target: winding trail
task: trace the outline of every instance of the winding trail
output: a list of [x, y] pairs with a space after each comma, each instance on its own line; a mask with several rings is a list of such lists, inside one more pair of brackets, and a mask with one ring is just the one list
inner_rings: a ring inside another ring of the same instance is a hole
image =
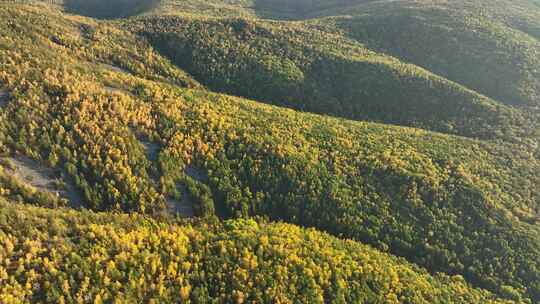
[[105, 63], [101, 63], [100, 66], [105, 69], [116, 72], [120, 73], [129, 74], [131, 73], [127, 70], [118, 66], [112, 65]]
[[[108, 71], [129, 75], [131, 75], [131, 73], [127, 70], [118, 66], [105, 63], [99, 63], [99, 67], [100, 67]], [[121, 93], [129, 95], [132, 95], [129, 91], [124, 88], [116, 87], [108, 85], [105, 85], [105, 89], [108, 93], [112, 94], [117, 93]]]

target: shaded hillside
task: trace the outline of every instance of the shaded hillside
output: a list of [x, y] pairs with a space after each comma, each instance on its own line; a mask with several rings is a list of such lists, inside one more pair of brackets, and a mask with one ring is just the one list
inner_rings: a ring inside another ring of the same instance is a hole
[[64, 5], [67, 12], [96, 18], [107, 19], [124, 18], [140, 14], [151, 10], [158, 7], [161, 1], [159, 0], [95, 0], [90, 1], [84, 0], [64, 0]]
[[[530, 20], [524, 17], [519, 22], [500, 11], [508, 6], [517, 5], [502, 1], [494, 2], [478, 1], [474, 4], [463, 1], [424, 3], [425, 2], [402, 1], [398, 2], [379, 2], [344, 11], [354, 17], [320, 20], [321, 24], [330, 24], [334, 22], [349, 35], [372, 49], [386, 53], [424, 68], [436, 74], [456, 82], [505, 104], [536, 106], [540, 105], [540, 42], [540, 9], [529, 9], [528, 16]], [[498, 7], [498, 10], [490, 11], [489, 7]]]
[[336, 239], [325, 234], [285, 224], [258, 224], [252, 220], [227, 221], [222, 225], [180, 225], [161, 223], [138, 216], [103, 214], [62, 210], [54, 211], [7, 203], [0, 198], [0, 296], [5, 304], [28, 302], [66, 302], [89, 301], [96, 303], [113, 301], [136, 302], [162, 302], [191, 301], [198, 303], [213, 301], [236, 303], [269, 303], [278, 299], [285, 302], [322, 303], [334, 302], [355, 303], [440, 303], [447, 301], [454, 303], [518, 303], [499, 300], [487, 292], [470, 288], [460, 277], [431, 276], [422, 269], [358, 243]]
[[[193, 0], [187, 1], [166, 0], [161, 2], [144, 1], [134, 4], [129, 1], [130, 9], [122, 8], [129, 2], [117, 1], [73, 3], [65, 2], [67, 9], [82, 14], [86, 11], [99, 11], [99, 8], [84, 8], [89, 5], [100, 6], [113, 17], [122, 17], [146, 13], [151, 14], [194, 14], [204, 16], [234, 16], [253, 17], [257, 15], [273, 18], [283, 14], [295, 19], [347, 15], [353, 18], [324, 19], [313, 21], [332, 31], [337, 27], [372, 50], [379, 51], [424, 68], [437, 75], [450, 80], [505, 104], [538, 106], [540, 86], [539, 77], [540, 55], [540, 10], [529, 1], [520, 0], [511, 3], [503, 0], [493, 1], [403, 1], [395, 2], [360, 0], [306, 1], [259, 0], [254, 2], [248, 1], [234, 1], [230, 2]], [[263, 96], [242, 95], [260, 100]], [[78, 12], [69, 7], [82, 7]], [[103, 13], [88, 14], [97, 17]], [[349, 91], [345, 96], [352, 96]]]
[[487, 139], [500, 138], [515, 140], [520, 137], [535, 137], [537, 122], [525, 113], [505, 106], [456, 84], [413, 65], [405, 64], [393, 58], [373, 52], [349, 40], [297, 24], [259, 22], [240, 19], [212, 20], [186, 17], [154, 17], [140, 19], [125, 26], [145, 37], [160, 51], [211, 89], [300, 110], [360, 120], [368, 120], [423, 128], [437, 131]]
[[[396, 1], [374, 0], [296, 0], [292, 1], [280, 0], [255, 0], [251, 1], [237, 1], [233, 3], [240, 9], [252, 8], [259, 17], [274, 19], [302, 20], [325, 17], [338, 16], [361, 16], [370, 12], [373, 7], [393, 7], [397, 9], [417, 7], [447, 9], [451, 16], [468, 19], [481, 19], [490, 25], [493, 21], [526, 33], [534, 37], [538, 38], [540, 34], [540, 20], [538, 16], [538, 0], [517, 0], [513, 1], [501, 0], [458, 0], [454, 1], [436, 0], [402, 0]], [[180, 3], [184, 1], [164, 0], [170, 3], [175, 2]], [[186, 7], [183, 12], [190, 11]], [[191, 0], [190, 2], [197, 2], [197, 0]]]
[[258, 15], [262, 17], [274, 19], [290, 19], [294, 20], [311, 18], [313, 16], [318, 16], [327, 11], [338, 10], [345, 10], [351, 7], [367, 3], [378, 2], [377, 0], [297, 0], [293, 1], [281, 0], [253, 0], [253, 4]]

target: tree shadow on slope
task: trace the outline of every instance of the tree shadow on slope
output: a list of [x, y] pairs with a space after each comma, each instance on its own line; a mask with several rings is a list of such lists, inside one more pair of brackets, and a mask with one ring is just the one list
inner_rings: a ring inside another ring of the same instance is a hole
[[65, 0], [65, 10], [71, 13], [101, 19], [110, 19], [125, 18], [141, 14], [154, 8], [160, 4], [161, 0], [95, 0], [91, 1], [83, 0]]

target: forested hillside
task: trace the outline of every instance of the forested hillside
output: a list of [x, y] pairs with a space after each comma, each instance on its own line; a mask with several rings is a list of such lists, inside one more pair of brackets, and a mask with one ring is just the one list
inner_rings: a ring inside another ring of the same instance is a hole
[[501, 102], [506, 104], [539, 106], [540, 74], [538, 67], [540, 63], [540, 9], [529, 11], [527, 15], [520, 10], [522, 23], [507, 19], [508, 15], [498, 11], [491, 12], [489, 8], [498, 6], [505, 7], [504, 3], [473, 1], [466, 6], [457, 4], [449, 5], [401, 2], [396, 3], [383, 2], [361, 7], [347, 13], [362, 12], [358, 17], [336, 19], [335, 22], [350, 35], [370, 48], [390, 54], [407, 62], [413, 63]]
[[[488, 10], [485, 17], [504, 29], [481, 23], [484, 30], [471, 27], [466, 17], [442, 9], [443, 3], [358, 1], [316, 2], [296, 2], [293, 8], [276, 1], [166, 1], [157, 3], [141, 2], [140, 10], [118, 15], [110, 7], [122, 7], [126, 2], [109, 1], [106, 7], [89, 7], [78, 13], [66, 2], [64, 11], [47, 3], [22, 4], [0, 1], [0, 302], [76, 302], [78, 298], [104, 301], [204, 302], [209, 300], [237, 303], [264, 302], [349, 303], [540, 303], [540, 158], [538, 152], [538, 41], [534, 34], [534, 11], [512, 11], [520, 5], [502, 1], [509, 11]], [[419, 30], [419, 37], [409, 37], [397, 30], [402, 22]], [[430, 57], [420, 55], [420, 45], [433, 45]], [[280, 19], [323, 18], [298, 21], [270, 21], [271, 14]], [[447, 8], [469, 7], [469, 2], [459, 0]], [[508, 72], [491, 76], [496, 68]], [[488, 78], [503, 82], [494, 87]], [[344, 18], [341, 8], [353, 16]]]
[[509, 139], [537, 137], [537, 117], [502, 104], [413, 65], [403, 63], [394, 58], [373, 52], [354, 42], [332, 34], [295, 24], [259, 22], [239, 19], [211, 20], [187, 17], [146, 18], [128, 25], [129, 29], [147, 38], [154, 47], [211, 89], [305, 111], [327, 114], [358, 120], [367, 120], [419, 127], [442, 132], [487, 139], [502, 138]]
[[503, 301], [484, 291], [472, 289], [458, 276], [451, 277], [440, 275], [434, 277], [415, 266], [356, 242], [339, 240], [326, 234], [285, 224], [258, 223], [252, 220], [233, 220], [218, 224], [182, 224], [162, 223], [135, 215], [116, 215], [62, 210], [54, 211], [13, 204], [0, 199], [0, 298], [4, 304], [29, 302], [70, 303], [84, 302], [91, 298], [96, 303], [120, 302], [205, 303], [211, 301], [232, 303], [275, 302], [327, 303], [443, 303], [514, 303], [510, 301]]

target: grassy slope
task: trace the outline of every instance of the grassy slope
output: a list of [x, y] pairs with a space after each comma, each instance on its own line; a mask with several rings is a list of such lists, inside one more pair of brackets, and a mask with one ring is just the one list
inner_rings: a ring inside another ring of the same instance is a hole
[[[471, 283], [497, 292], [506, 297], [540, 299], [540, 238], [538, 234], [538, 194], [531, 191], [540, 181], [538, 160], [510, 145], [496, 145], [413, 129], [349, 121], [290, 111], [205, 91], [180, 89], [170, 83], [198, 86], [188, 75], [173, 67], [144, 43], [136, 41], [133, 36], [113, 26], [30, 7], [2, 4], [0, 51], [0, 81], [8, 88], [13, 99], [2, 113], [0, 137], [3, 149], [47, 160], [53, 166], [65, 166], [86, 195], [88, 208], [151, 212], [163, 208], [163, 196], [171, 192], [171, 185], [191, 179], [183, 170], [188, 164], [206, 173], [207, 178], [190, 182], [196, 185], [192, 194], [204, 205], [213, 202], [222, 216], [263, 215], [321, 229], [368, 243], [436, 271], [462, 275]], [[161, 144], [159, 159], [162, 178], [156, 187], [148, 176], [150, 165], [137, 138], [140, 133]], [[105, 60], [129, 69], [129, 74], [105, 70], [96, 63]], [[105, 86], [121, 87], [122, 92], [109, 92]], [[93, 36], [79, 29], [89, 27]]]
[[202, 224], [184, 225], [161, 223], [138, 216], [103, 214], [62, 210], [54, 211], [8, 203], [0, 198], [0, 297], [5, 304], [28, 302], [58, 302], [93, 301], [97, 303], [112, 301], [131, 302], [155, 301], [162, 302], [193, 301], [197, 303], [212, 301], [236, 303], [264, 302], [343, 303], [515, 303], [499, 300], [486, 292], [470, 288], [460, 277], [432, 276], [417, 267], [356, 242], [340, 240], [325, 234], [285, 224], [259, 224], [251, 220], [228, 221], [221, 225], [210, 226]]

